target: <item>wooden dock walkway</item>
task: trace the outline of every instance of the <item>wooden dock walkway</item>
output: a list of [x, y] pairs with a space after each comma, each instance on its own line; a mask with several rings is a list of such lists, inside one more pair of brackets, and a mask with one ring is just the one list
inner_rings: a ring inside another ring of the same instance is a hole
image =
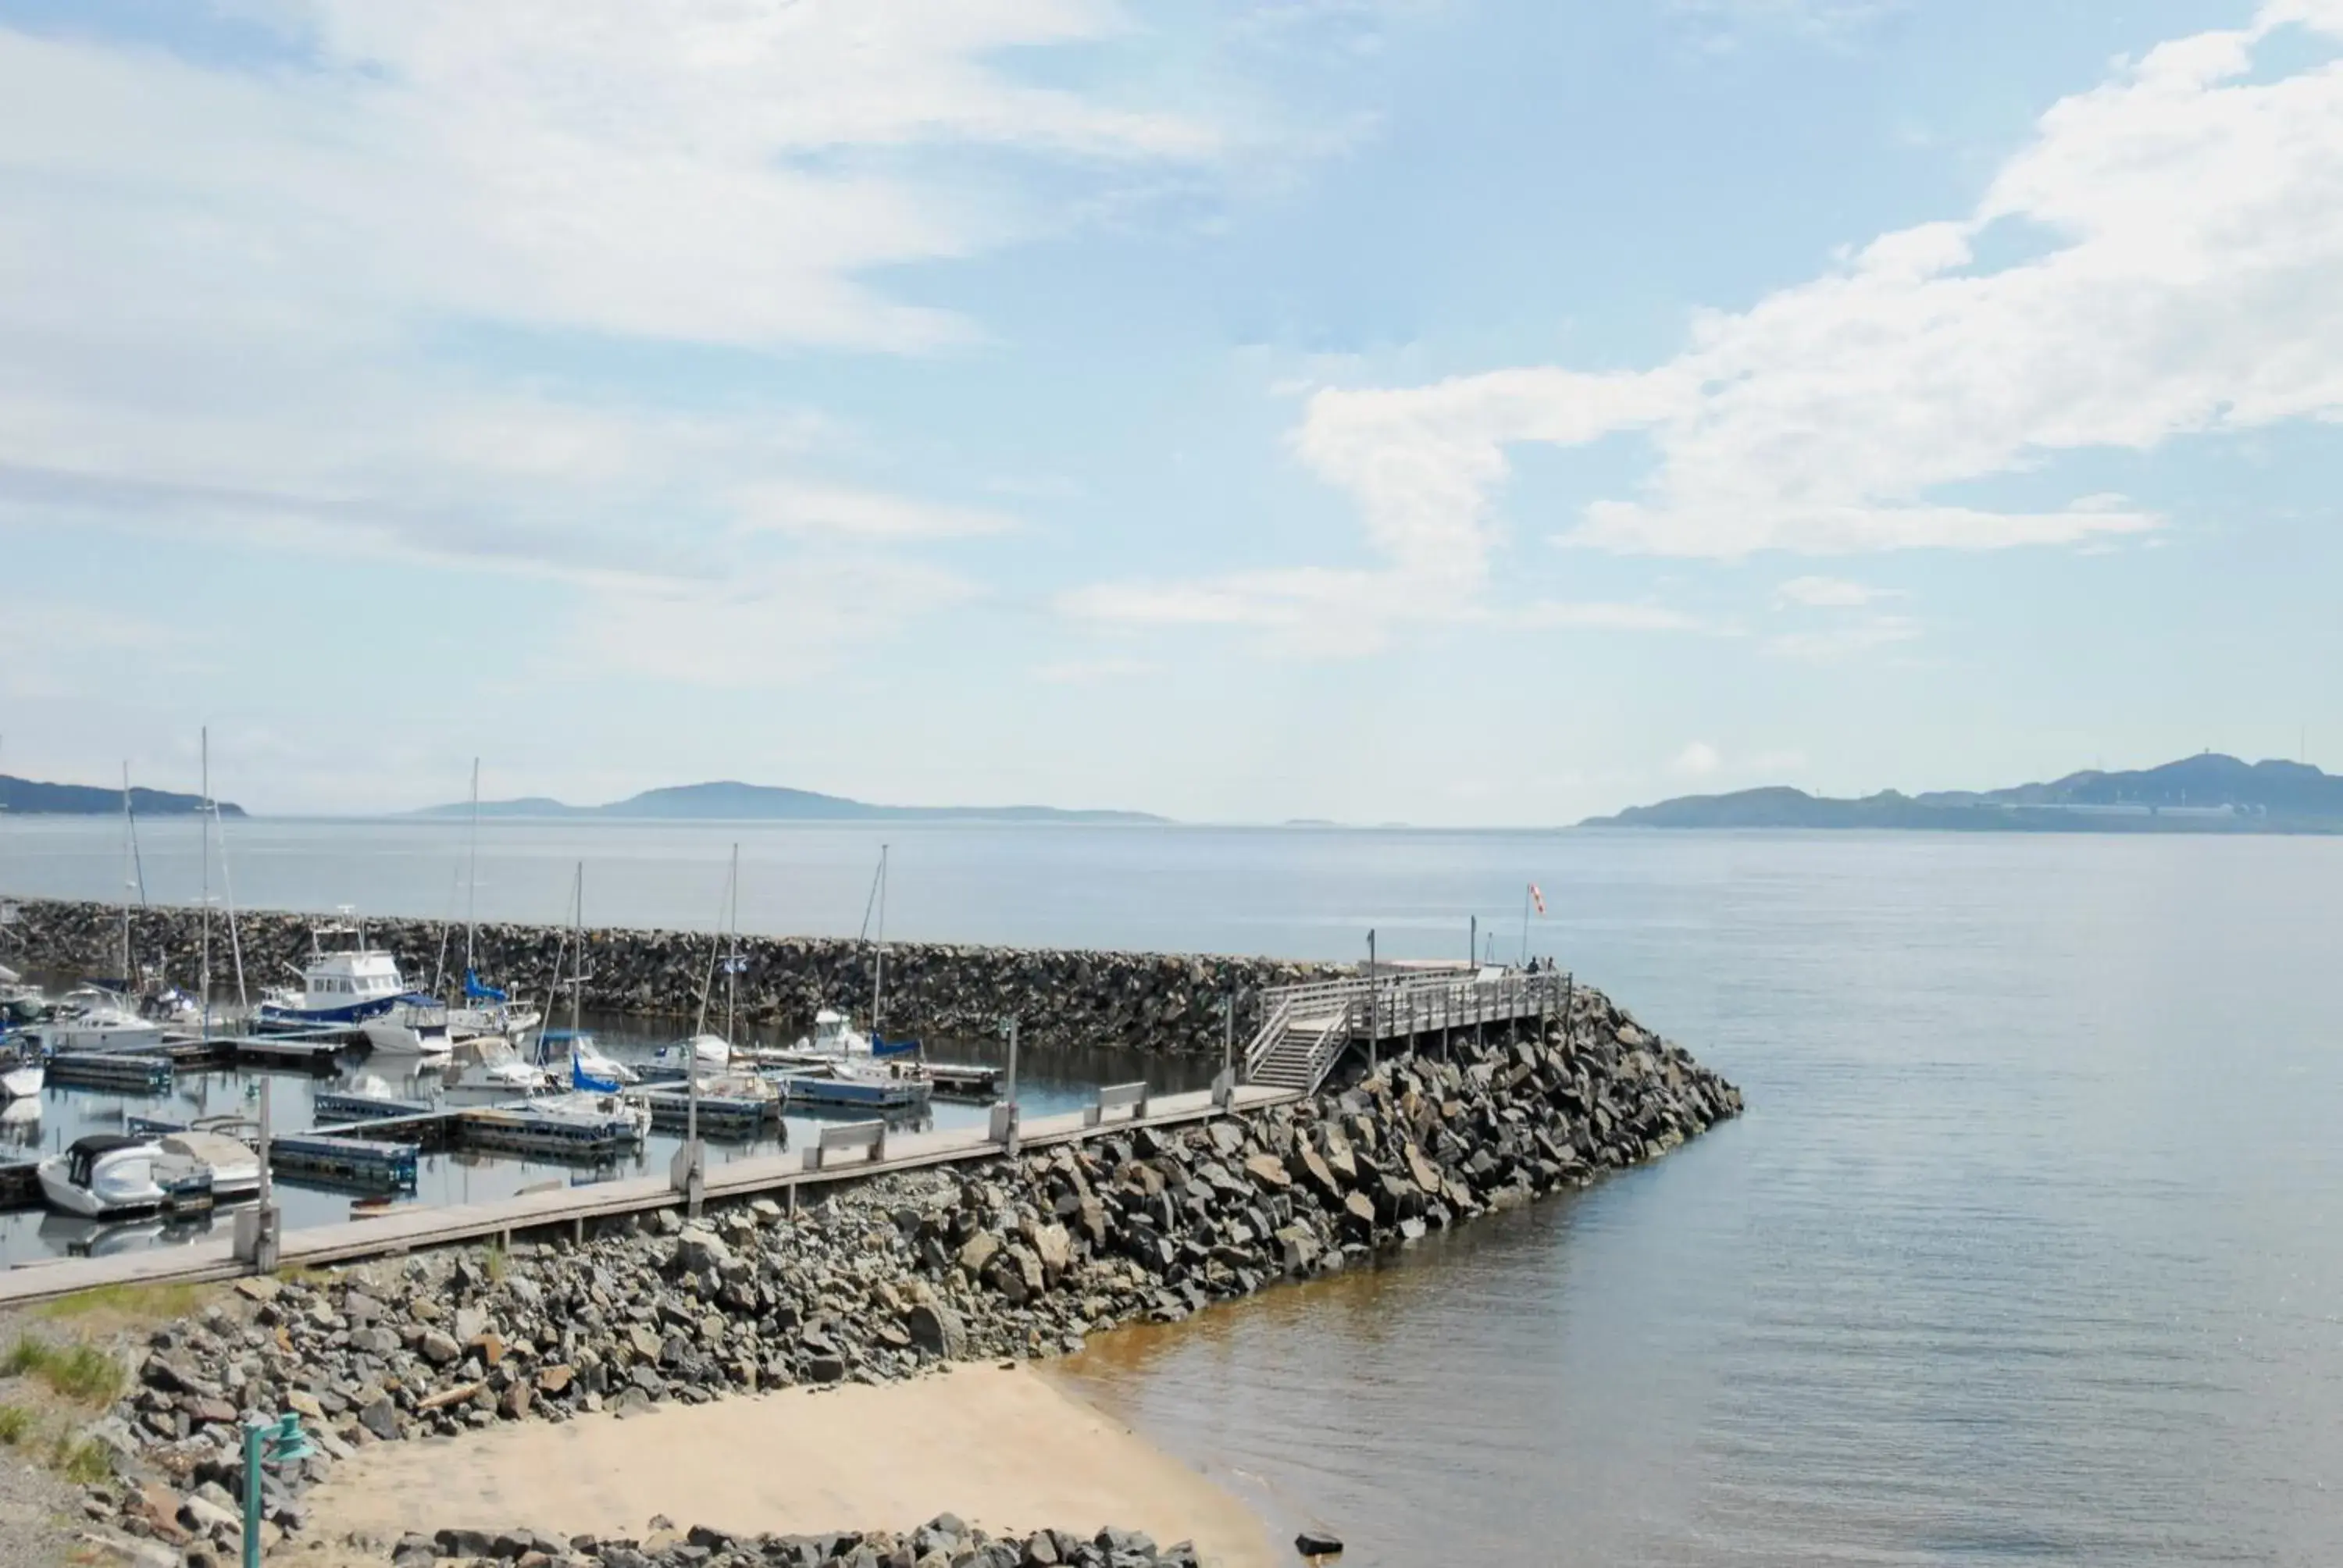
[[[374, 1218], [284, 1231], [279, 1249], [279, 1269], [341, 1263], [569, 1225], [579, 1233], [589, 1221], [677, 1206], [685, 1201], [668, 1177], [649, 1176], [519, 1194], [474, 1204], [398, 1207]], [[709, 1202], [793, 1194], [794, 1189], [998, 1157], [1004, 1147], [983, 1128], [889, 1134], [880, 1158], [811, 1168], [804, 1152], [794, 1151], [708, 1165], [703, 1193]], [[229, 1280], [250, 1271], [233, 1253], [231, 1238], [218, 1236], [190, 1245], [99, 1258], [44, 1260], [0, 1272], [0, 1310], [96, 1288]], [[1166, 1127], [1204, 1121], [1223, 1113], [1254, 1111], [1302, 1098], [1295, 1091], [1267, 1085], [1237, 1085], [1224, 1112], [1210, 1090], [1150, 1098], [1135, 1109], [1143, 1114], [1088, 1109], [1026, 1121], [1018, 1131], [1021, 1151], [1111, 1135], [1135, 1125]]]

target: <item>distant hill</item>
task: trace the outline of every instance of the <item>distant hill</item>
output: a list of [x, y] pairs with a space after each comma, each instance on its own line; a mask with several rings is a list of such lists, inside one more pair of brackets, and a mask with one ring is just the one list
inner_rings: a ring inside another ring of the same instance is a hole
[[1717, 795], [1681, 797], [1586, 820], [1584, 827], [1874, 829], [1995, 831], [2343, 833], [2343, 779], [2305, 764], [2275, 759], [2248, 764], [2234, 757], [2208, 752], [2143, 770], [2077, 772], [2053, 781], [1986, 791], [1939, 791], [1909, 796], [1890, 790], [1857, 799], [1820, 798], [1789, 787], [1764, 788]]
[[[597, 818], [670, 820], [970, 820], [1080, 823], [1151, 823], [1169, 820], [1151, 814], [1111, 810], [1072, 810], [1041, 806], [981, 807], [904, 807], [878, 805], [799, 789], [722, 781], [655, 789], [611, 804], [581, 808], [542, 797], [479, 803], [481, 815], [506, 818]], [[427, 808], [418, 816], [467, 817], [473, 810], [468, 801]]]
[[[0, 774], [0, 812], [21, 815], [91, 815], [119, 814], [123, 809], [123, 792], [119, 788], [47, 783]], [[130, 791], [132, 809], [137, 815], [166, 816], [197, 814], [204, 805], [200, 797], [135, 787]], [[216, 804], [221, 817], [242, 818], [246, 814], [238, 806], [222, 800]]]

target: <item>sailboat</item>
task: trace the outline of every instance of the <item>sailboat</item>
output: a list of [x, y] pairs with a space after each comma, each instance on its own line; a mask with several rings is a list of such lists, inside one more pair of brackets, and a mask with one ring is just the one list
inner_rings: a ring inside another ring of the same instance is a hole
[[855, 1028], [848, 1013], [826, 1007], [817, 1011], [813, 1031], [798, 1041], [799, 1053], [836, 1062], [919, 1056], [921, 1047], [917, 1040], [886, 1040], [880, 1030], [884, 1001], [886, 943], [885, 930], [889, 846], [882, 845], [870, 898], [866, 905], [865, 940], [871, 935], [871, 913], [876, 912], [876, 940], [873, 946], [871, 1026], [868, 1034]]
[[[739, 873], [738, 849], [735, 845], [727, 883], [726, 900], [729, 938], [711, 942], [709, 974], [703, 990], [694, 1033], [685, 1040], [659, 1049], [651, 1059], [659, 1067], [693, 1071], [703, 1068], [729, 1069], [735, 1056], [730, 1040], [735, 1013], [735, 980], [740, 966], [738, 951], [737, 915]], [[715, 972], [720, 967], [725, 976], [727, 997], [725, 1030], [721, 1035], [708, 1032], [707, 1019]]]
[[466, 941], [461, 1007], [449, 1007], [446, 1020], [452, 1038], [458, 1040], [477, 1036], [497, 1034], [518, 1043], [524, 1034], [544, 1022], [544, 1012], [512, 996], [508, 989], [482, 980], [478, 971], [477, 940], [477, 872], [479, 822], [479, 759], [474, 759], [471, 781], [469, 837], [466, 873]]

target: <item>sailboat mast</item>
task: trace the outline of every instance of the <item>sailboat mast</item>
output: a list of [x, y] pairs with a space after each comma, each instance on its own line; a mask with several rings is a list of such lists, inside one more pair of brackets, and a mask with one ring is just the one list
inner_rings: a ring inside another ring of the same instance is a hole
[[126, 759], [122, 765], [123, 847], [123, 886], [120, 916], [121, 977], [125, 990], [133, 987], [131, 918], [130, 896], [133, 884], [133, 861], [131, 801], [128, 765]]
[[735, 1027], [738, 947], [739, 845], [732, 845], [729, 889], [729, 944], [726, 967], [727, 983], [727, 1000], [725, 1035], [728, 1047], [731, 1045]]
[[[205, 1036], [208, 1039], [211, 980], [209, 966], [210, 944], [210, 900], [208, 890], [211, 842], [209, 834], [203, 834], [201, 849], [200, 901], [199, 999]], [[208, 784], [208, 726], [201, 729], [199, 820], [214, 812]]]
[[882, 843], [878, 878], [877, 943], [875, 953], [871, 1036], [875, 1050], [880, 1039], [880, 1020], [883, 998], [887, 868], [889, 846]]
[[577, 863], [575, 878], [575, 899], [574, 929], [578, 948], [572, 1014], [572, 1038], [573, 1049], [582, 1024], [582, 990], [587, 976], [583, 931], [583, 859]]
[[473, 762], [471, 786], [469, 844], [466, 879], [467, 891], [467, 940], [465, 953], [465, 965], [468, 986], [475, 974], [477, 859], [479, 819], [479, 759], [476, 757]]

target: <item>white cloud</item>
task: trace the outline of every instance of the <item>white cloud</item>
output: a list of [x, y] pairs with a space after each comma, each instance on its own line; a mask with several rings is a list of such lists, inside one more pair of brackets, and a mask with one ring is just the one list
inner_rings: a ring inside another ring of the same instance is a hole
[[1765, 650], [1785, 658], [1819, 663], [1830, 662], [1918, 638], [1923, 631], [1917, 620], [1903, 616], [1874, 615], [1818, 628], [1779, 634], [1766, 638]]
[[1820, 576], [1805, 576], [1782, 582], [1775, 592], [1775, 608], [1791, 607], [1830, 608], [1861, 608], [1885, 597], [1895, 597], [1895, 590], [1881, 589], [1847, 580]]
[[1785, 29], [1835, 44], [1847, 43], [1857, 33], [1889, 14], [1904, 8], [1905, 0], [1669, 0], [1671, 9], [1704, 27], [1713, 46], [1728, 46], [1742, 30], [1755, 27]]
[[1048, 684], [1070, 686], [1094, 686], [1142, 678], [1161, 673], [1162, 667], [1153, 661], [1126, 657], [1110, 656], [1054, 661], [1037, 667], [1033, 673], [1037, 678]]
[[1722, 764], [1721, 755], [1715, 748], [1708, 743], [1695, 740], [1688, 744], [1671, 763], [1671, 771], [1685, 777], [1704, 777], [1715, 773]]
[[[527, 0], [486, 6], [458, 1], [260, 0], [239, 10], [282, 31], [281, 54], [232, 65], [70, 33], [0, 30], [0, 90], [13, 131], [0, 149], [0, 526], [133, 530], [558, 579], [587, 589], [599, 622], [642, 638], [638, 664], [726, 681], [806, 667], [847, 613], [872, 636], [882, 606], [922, 612], [975, 591], [931, 557], [940, 542], [1006, 531], [1001, 512], [894, 495], [841, 476], [836, 424], [802, 407], [679, 412], [655, 391], [588, 396], [527, 371], [537, 337], [914, 352], [980, 335], [973, 325], [882, 288], [880, 269], [964, 256], [1018, 237], [1017, 170], [1048, 159], [1057, 191], [1223, 162], [1225, 135], [1209, 122], [1119, 102], [1103, 91], [1030, 85], [1002, 62], [1038, 48], [1109, 42], [1131, 25], [1111, 0], [979, 0], [747, 6], [722, 0]], [[1004, 172], [971, 179], [977, 155]]]
[[821, 535], [875, 541], [957, 538], [993, 535], [1014, 530], [1016, 519], [997, 511], [932, 504], [870, 491], [796, 481], [775, 481], [746, 487], [733, 497], [742, 529], [796, 535]]
[[[2060, 453], [2097, 448], [2149, 449], [2179, 437], [2343, 414], [2343, 65], [2320, 64], [2267, 79], [2251, 77], [2256, 47], [2272, 28], [2296, 22], [2343, 35], [2343, 6], [2302, 0], [2268, 5], [2252, 28], [2176, 40], [2044, 114], [2033, 142], [2004, 165], [1976, 208], [1962, 218], [1884, 234], [1812, 282], [1778, 291], [1744, 312], [1703, 315], [1684, 354], [1642, 373], [1595, 375], [1557, 367], [1510, 369], [1408, 389], [1322, 391], [1312, 398], [1295, 444], [1306, 463], [1358, 498], [1371, 542], [1402, 560], [1478, 561], [1493, 544], [1493, 497], [1509, 473], [1503, 447], [1517, 441], [1576, 446], [1621, 430], [1646, 432], [1658, 463], [1644, 494], [1594, 502], [1565, 542], [1625, 553], [1730, 558], [1769, 548], [1822, 555], [1912, 548], [2000, 548], [2142, 532], [2160, 525], [2154, 512], [2093, 495], [2044, 509], [1939, 499], [1938, 489], [2028, 469]], [[1978, 240], [2006, 223], [2047, 236], [2042, 255], [1987, 272], [1976, 264]]]
[[1733, 636], [1731, 628], [1715, 626], [1695, 616], [1661, 605], [1638, 602], [1581, 601], [1540, 601], [1494, 618], [1503, 624], [1520, 627], [1654, 632], [1700, 632]]

